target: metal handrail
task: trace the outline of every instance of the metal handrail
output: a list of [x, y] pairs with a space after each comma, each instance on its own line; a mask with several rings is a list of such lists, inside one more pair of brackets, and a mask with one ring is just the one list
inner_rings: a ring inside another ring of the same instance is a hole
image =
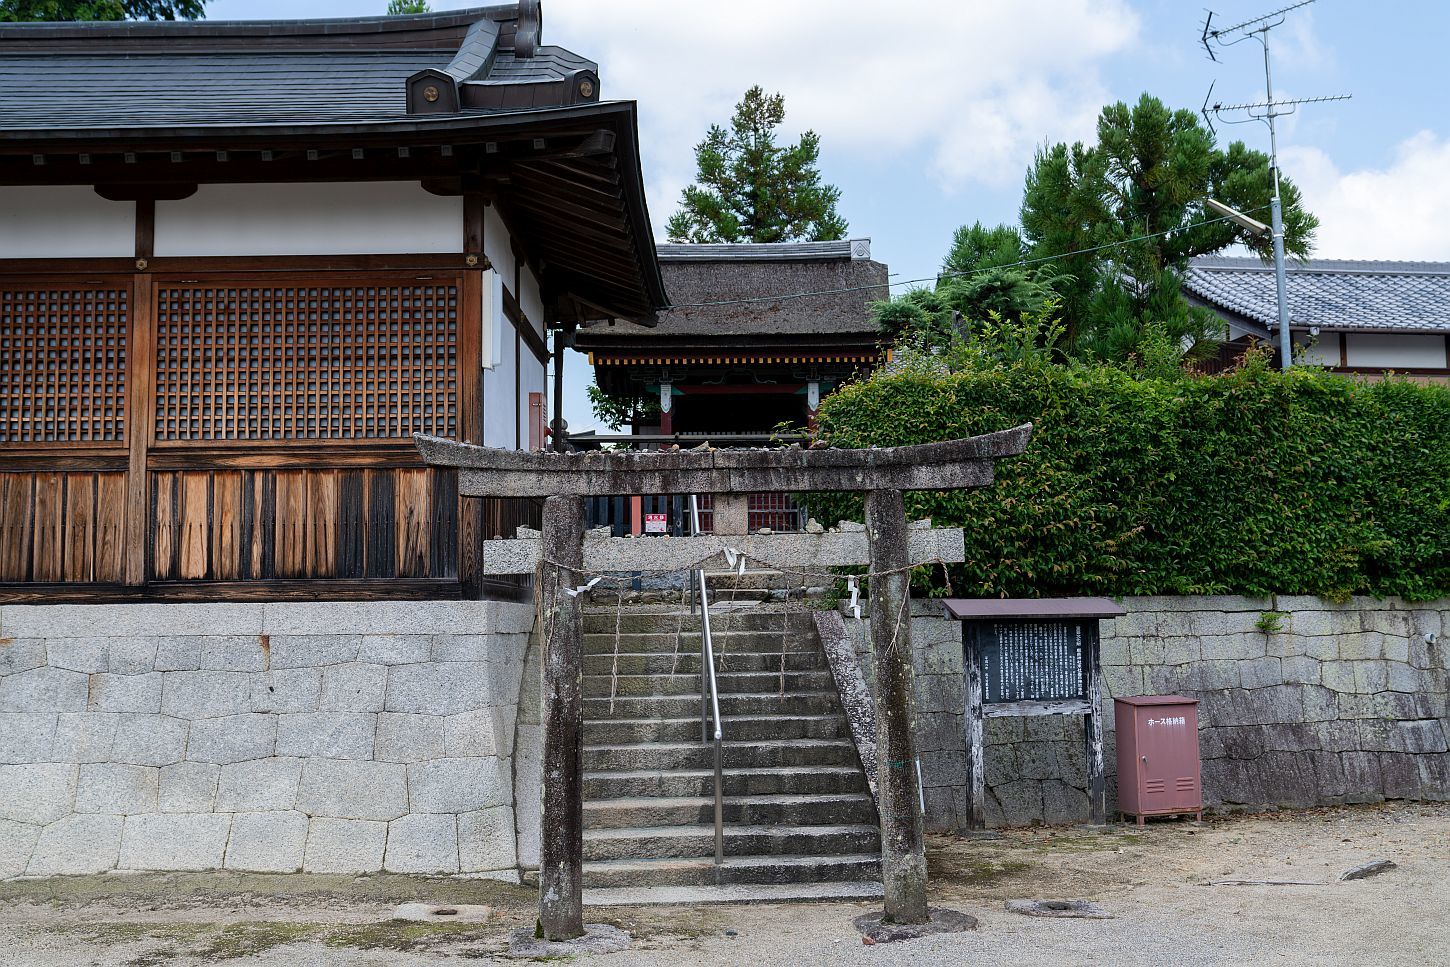
[[[724, 856], [723, 837], [723, 739], [710, 617], [708, 592], [704, 568], [699, 568], [693, 574], [697, 587], [702, 629], [701, 676], [701, 698], [702, 742], [711, 742], [711, 725], [713, 719], [714, 776], [715, 865], [722, 865]], [[693, 533], [699, 533], [699, 509], [697, 495], [691, 495], [690, 500]]]

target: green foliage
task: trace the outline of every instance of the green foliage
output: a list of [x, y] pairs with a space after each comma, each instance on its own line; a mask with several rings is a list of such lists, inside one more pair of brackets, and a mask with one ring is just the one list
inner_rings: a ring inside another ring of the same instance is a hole
[[[1370, 385], [1308, 368], [1277, 373], [1257, 354], [1237, 371], [1218, 377], [1187, 377], [1175, 368], [1051, 365], [1032, 355], [1009, 365], [907, 355], [904, 364], [843, 388], [823, 401], [818, 418], [821, 434], [835, 447], [892, 446], [958, 438], [1032, 422], [1036, 431], [1025, 455], [998, 462], [995, 485], [975, 490], [908, 494], [909, 514], [966, 529], [966, 564], [951, 568], [953, 593], [971, 596], [1043, 596], [1077, 594], [1314, 594], [1336, 598], [1356, 593], [1426, 599], [1450, 593], [1450, 409], [1450, 389], [1392, 379]], [[860, 500], [843, 494], [804, 497], [816, 519], [860, 518]]]
[[594, 416], [615, 432], [619, 432], [624, 425], [632, 425], [637, 421], [660, 414], [659, 397], [645, 394], [636, 397], [622, 398], [613, 397], [604, 393], [597, 384], [591, 384], [586, 388]]
[[[1030, 257], [1055, 257], [1105, 245], [1109, 248], [1057, 259], [1054, 286], [1061, 298], [1070, 341], [1085, 357], [1122, 360], [1134, 351], [1148, 321], [1164, 324], [1171, 338], [1201, 352], [1210, 348], [1216, 326], [1208, 313], [1190, 309], [1178, 293], [1178, 284], [1190, 258], [1216, 253], [1238, 242], [1268, 259], [1271, 241], [1225, 221], [1199, 225], [1212, 218], [1203, 205], [1208, 196], [1264, 220], [1273, 189], [1268, 157], [1237, 142], [1222, 150], [1194, 111], [1168, 109], [1161, 101], [1145, 93], [1136, 105], [1113, 104], [1101, 111], [1095, 145], [1057, 143], [1040, 150], [1028, 175], [1020, 217]], [[1299, 190], [1286, 179], [1280, 179], [1287, 251], [1301, 258], [1309, 254], [1318, 220], [1303, 208]], [[1127, 242], [1144, 234], [1157, 237]]]
[[1283, 621], [1289, 617], [1288, 612], [1274, 611], [1267, 611], [1262, 613], [1255, 623], [1255, 627], [1263, 634], [1268, 635], [1280, 633], [1284, 629]]
[[0, 0], [0, 22], [50, 22], [138, 20], [194, 20], [204, 16], [204, 0]]
[[391, 16], [415, 14], [419, 14], [431, 12], [431, 8], [427, 0], [390, 0], [387, 10], [387, 15]]
[[988, 320], [1017, 322], [1041, 312], [1056, 301], [1056, 292], [1040, 273], [1018, 265], [1025, 256], [1021, 236], [1016, 229], [1006, 225], [989, 228], [979, 223], [959, 228], [943, 265], [943, 273], [934, 288], [910, 290], [890, 300], [873, 303], [872, 308], [885, 340], [892, 342], [904, 340], [920, 347], [944, 347], [957, 336], [967, 337]]
[[761, 87], [753, 86], [737, 106], [729, 129], [714, 124], [696, 149], [697, 183], [683, 190], [680, 209], [670, 218], [666, 229], [670, 241], [699, 243], [740, 242], [775, 243], [799, 240], [826, 241], [844, 238], [848, 225], [835, 211], [840, 189], [822, 182], [818, 169], [819, 139], [813, 131], [806, 131], [795, 145], [778, 146], [775, 131], [786, 117], [782, 95], [766, 95]]

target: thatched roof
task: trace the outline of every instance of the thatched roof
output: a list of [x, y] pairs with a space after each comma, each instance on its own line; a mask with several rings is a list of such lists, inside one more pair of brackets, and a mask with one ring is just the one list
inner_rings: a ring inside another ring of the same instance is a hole
[[888, 297], [887, 266], [870, 259], [869, 239], [836, 242], [727, 245], [658, 245], [659, 263], [673, 307], [659, 313], [659, 323], [651, 329], [628, 323], [598, 324], [579, 330], [576, 346], [586, 351], [647, 343], [653, 348], [664, 348], [676, 337], [686, 337], [690, 343], [795, 336], [849, 336], [854, 343], [877, 332], [868, 304]]

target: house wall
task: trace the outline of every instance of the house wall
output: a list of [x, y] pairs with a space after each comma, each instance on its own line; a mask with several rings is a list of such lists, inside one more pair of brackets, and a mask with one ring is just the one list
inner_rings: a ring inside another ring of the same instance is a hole
[[461, 252], [463, 245], [463, 200], [460, 196], [444, 197], [427, 192], [416, 182], [344, 182], [340, 183], [210, 184], [200, 186], [194, 195], [181, 200], [156, 202], [155, 256], [347, 255]]
[[[156, 202], [154, 231], [136, 227], [138, 203], [106, 201], [88, 187], [0, 189], [0, 256], [21, 259], [0, 267], [0, 345], [41, 340], [58, 349], [57, 373], [21, 368], [0, 391], [0, 410], [12, 414], [0, 434], [0, 600], [93, 593], [232, 597], [245, 582], [248, 594], [444, 596], [480, 586], [460, 539], [481, 509], [456, 494], [456, 473], [424, 469], [410, 439], [415, 430], [511, 447], [529, 444], [529, 394], [544, 392], [545, 372], [504, 314], [504, 285], [541, 335], [545, 318], [539, 285], [529, 267], [517, 265], [509, 229], [493, 208], [485, 208], [484, 248], [498, 272], [464, 266], [467, 225], [464, 198], [434, 196], [415, 182], [201, 185], [190, 198]], [[410, 391], [388, 396], [399, 378]]]
[[89, 186], [0, 186], [0, 258], [85, 258], [132, 257], [135, 247], [135, 203], [110, 201], [102, 198]]
[[1306, 333], [1294, 333], [1293, 338], [1297, 353], [1301, 354], [1304, 361], [1311, 365], [1335, 368], [1340, 367], [1340, 334], [1332, 332], [1313, 337]]
[[1439, 334], [1381, 333], [1346, 333], [1346, 363], [1351, 367], [1390, 369], [1445, 369], [1447, 365], [1446, 337]]
[[[1116, 754], [1112, 697], [1175, 693], [1198, 699], [1205, 803], [1216, 810], [1298, 807], [1391, 799], [1450, 800], [1450, 643], [1450, 600], [1420, 603], [1359, 597], [1340, 605], [1311, 597], [1126, 597], [1126, 616], [1101, 622], [1109, 815], [1116, 809]], [[985, 761], [987, 822], [993, 826], [1087, 822], [1086, 765], [1082, 717], [987, 718]], [[916, 661], [917, 735], [930, 829], [962, 829], [967, 821], [961, 624], [945, 619], [937, 602], [913, 602], [912, 642]], [[847, 617], [860, 659], [869, 666], [869, 625]], [[1285, 612], [1280, 633], [1265, 634], [1256, 627], [1267, 610]]]
[[[136, 870], [236, 870], [332, 872], [486, 873], [516, 876], [515, 738], [532, 606], [510, 602], [423, 602], [4, 606], [0, 611], [0, 877]], [[537, 852], [537, 798], [533, 799], [529, 848]], [[538, 682], [527, 689], [536, 708], [524, 717], [537, 724]], [[537, 763], [538, 728], [523, 733]]]

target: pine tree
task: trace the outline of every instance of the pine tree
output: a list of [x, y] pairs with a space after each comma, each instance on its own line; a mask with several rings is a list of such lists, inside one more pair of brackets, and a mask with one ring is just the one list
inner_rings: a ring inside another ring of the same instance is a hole
[[713, 124], [696, 149], [697, 183], [684, 189], [680, 208], [667, 223], [667, 235], [672, 242], [770, 242], [839, 240], [845, 236], [848, 224], [835, 211], [840, 189], [822, 182], [818, 169], [819, 139], [815, 133], [807, 130], [796, 144], [781, 146], [776, 143], [776, 130], [786, 117], [783, 96], [766, 94], [760, 86], [753, 86], [736, 107], [729, 129]]

